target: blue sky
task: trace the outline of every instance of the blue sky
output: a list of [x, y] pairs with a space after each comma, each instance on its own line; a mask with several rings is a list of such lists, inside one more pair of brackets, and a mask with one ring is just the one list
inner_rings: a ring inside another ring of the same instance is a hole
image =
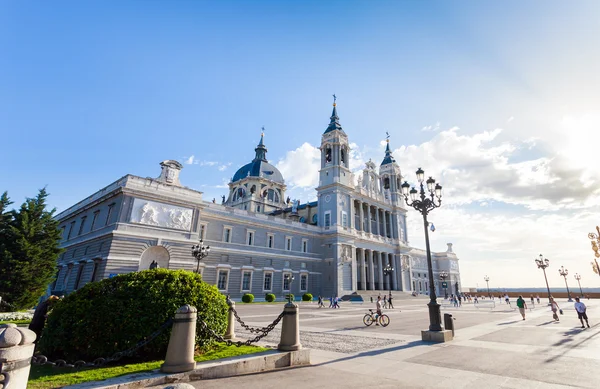
[[[409, 180], [420, 165], [446, 185], [446, 209], [439, 209], [432, 248], [442, 251], [450, 240], [462, 260], [463, 283], [475, 285], [486, 271], [503, 286], [543, 285], [533, 266], [533, 257], [543, 252], [591, 279], [588, 233], [598, 222], [600, 178], [594, 157], [600, 114], [599, 4], [595, 2], [390, 1], [218, 2], [159, 1], [13, 2], [0, 2], [0, 131], [3, 147], [0, 156], [0, 186], [18, 203], [47, 184], [51, 204], [62, 210], [123, 175], [158, 176], [160, 161], [173, 158], [187, 163], [181, 176], [184, 185], [203, 191], [207, 200], [225, 193], [223, 186], [238, 167], [251, 160], [263, 124], [269, 159], [283, 171], [292, 196], [306, 201], [314, 196], [314, 153], [330, 117], [332, 94], [336, 92], [341, 123], [354, 145], [354, 170], [371, 157], [377, 161], [383, 157], [382, 141], [389, 130], [396, 157]], [[413, 213], [412, 244], [423, 246], [417, 215]], [[522, 276], [514, 277], [503, 264], [512, 264]]]

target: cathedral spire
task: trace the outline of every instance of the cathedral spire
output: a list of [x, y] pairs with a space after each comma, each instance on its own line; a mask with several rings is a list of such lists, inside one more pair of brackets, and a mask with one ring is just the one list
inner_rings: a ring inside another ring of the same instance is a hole
[[333, 98], [334, 98], [332, 114], [330, 118], [330, 122], [325, 132], [326, 133], [337, 130], [343, 132], [343, 130], [339, 122], [339, 118], [337, 113], [336, 104], [337, 97], [334, 93]]
[[266, 162], [268, 162], [266, 158], [266, 155], [267, 149], [264, 144], [264, 125], [262, 128], [261, 137], [259, 143], [255, 149], [256, 154], [254, 159], [257, 160], [262, 160]]
[[390, 148], [389, 141], [390, 136], [388, 132], [386, 132], [386, 145], [385, 156], [381, 164], [382, 166], [387, 164], [394, 163], [395, 163], [395, 161]]

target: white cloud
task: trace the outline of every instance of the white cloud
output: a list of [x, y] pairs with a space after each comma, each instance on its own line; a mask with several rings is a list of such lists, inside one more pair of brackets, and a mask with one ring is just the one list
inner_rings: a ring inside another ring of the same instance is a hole
[[422, 127], [421, 130], [423, 132], [427, 132], [438, 131], [440, 128], [441, 123], [439, 121], [434, 124], [435, 125], [430, 125]]
[[309, 188], [314, 188], [318, 186], [318, 172], [320, 169], [320, 150], [316, 147], [305, 141], [301, 146], [294, 150], [287, 152], [284, 158], [280, 159], [276, 166], [282, 174], [288, 186], [292, 187]]
[[514, 116], [510, 116], [507, 120], [507, 123], [509, 123], [513, 121], [514, 120]]
[[[184, 160], [186, 161], [183, 163], [190, 165], [188, 164], [193, 164], [194, 162], [194, 157], [195, 159], [194, 155], [192, 155], [188, 158]], [[184, 158], [186, 158], [185, 156]]]
[[229, 163], [223, 164], [218, 167], [218, 170], [221, 171], [225, 171], [228, 167], [232, 165], [232, 164], [230, 161]]

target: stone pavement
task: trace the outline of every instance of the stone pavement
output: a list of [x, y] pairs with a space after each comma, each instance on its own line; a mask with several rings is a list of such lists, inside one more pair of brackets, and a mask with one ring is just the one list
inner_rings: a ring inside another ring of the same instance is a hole
[[[548, 306], [542, 305], [528, 312], [524, 322], [517, 311], [502, 303], [493, 308], [477, 309], [471, 304], [465, 304], [460, 308], [445, 308], [441, 313], [448, 312], [454, 314], [457, 332], [454, 341], [444, 344], [427, 344], [420, 340], [420, 330], [426, 328], [428, 323], [427, 308], [422, 300], [408, 301], [387, 312], [392, 320], [389, 327], [364, 327], [362, 317], [371, 304], [360, 305], [346, 304], [340, 309], [319, 309], [313, 304], [301, 304], [301, 341], [312, 348], [310, 367], [270, 372], [239, 377], [193, 382], [196, 388], [219, 388], [243, 385], [244, 389], [292, 387], [303, 386], [314, 388], [355, 388], [376, 385], [382, 388], [429, 388], [446, 387], [455, 389], [496, 388], [595, 388], [600, 386], [595, 380], [595, 369], [600, 359], [600, 300], [585, 300], [592, 328], [582, 330], [571, 302], [558, 300], [564, 311], [559, 322], [553, 322]], [[255, 326], [268, 324], [281, 309], [281, 305], [258, 305], [246, 306], [238, 303], [238, 312], [247, 323]], [[276, 346], [278, 339], [276, 334], [266, 338], [266, 345]], [[237, 326], [236, 331], [239, 337], [245, 337]]]

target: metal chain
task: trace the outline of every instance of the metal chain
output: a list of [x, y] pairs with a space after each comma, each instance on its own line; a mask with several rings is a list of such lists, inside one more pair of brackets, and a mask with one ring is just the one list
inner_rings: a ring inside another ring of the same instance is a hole
[[136, 351], [148, 344], [161, 334], [165, 330], [171, 326], [173, 322], [172, 317], [166, 321], [155, 331], [132, 347], [124, 351], [118, 352], [107, 358], [96, 358], [92, 363], [79, 360], [73, 363], [67, 363], [64, 359], [59, 359], [53, 362], [48, 360], [46, 356], [39, 354], [33, 356], [31, 362], [33, 365], [48, 365], [58, 367], [78, 368], [83, 367], [100, 367], [112, 362], [117, 361], [126, 356], [133, 356]]
[[269, 326], [268, 326], [261, 328], [253, 328], [245, 324], [245, 322], [241, 319], [236, 310], [232, 307], [228, 308], [233, 311], [235, 317], [239, 324], [245, 329], [252, 333], [263, 333], [267, 331], [270, 331]]
[[270, 325], [261, 329], [260, 334], [255, 337], [255, 338], [244, 341], [236, 341], [236, 342], [226, 339], [222, 336], [218, 334], [207, 325], [204, 321], [199, 318], [198, 323], [202, 329], [210, 334], [213, 338], [219, 342], [225, 343], [229, 346], [234, 345], [238, 347], [244, 345], [248, 346], [259, 341], [264, 337], [268, 335], [278, 324], [281, 320], [286, 314], [284, 310]]
[[2, 299], [0, 299], [0, 305], [4, 305], [12, 309], [15, 309], [15, 306], [13, 304], [9, 303], [6, 301]]

